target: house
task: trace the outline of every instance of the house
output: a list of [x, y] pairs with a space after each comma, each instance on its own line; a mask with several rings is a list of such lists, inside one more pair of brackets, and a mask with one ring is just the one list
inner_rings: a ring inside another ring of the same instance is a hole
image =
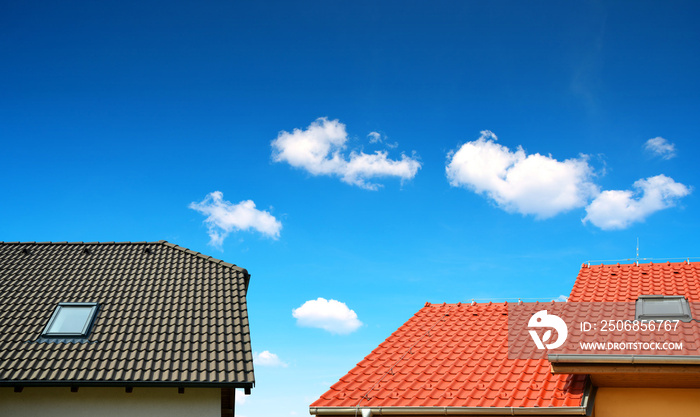
[[[631, 350], [586, 352], [579, 346], [557, 355], [554, 349], [538, 356], [524, 358], [508, 353], [515, 346], [509, 339], [509, 325], [513, 327], [514, 313], [521, 303], [485, 303], [427, 304], [352, 369], [310, 406], [310, 414], [320, 416], [417, 416], [450, 415], [490, 416], [497, 415], [562, 416], [585, 415], [598, 417], [619, 416], [700, 416], [700, 328], [695, 319], [700, 319], [700, 262], [678, 263], [582, 266], [567, 302], [534, 304], [532, 311], [566, 309], [583, 306], [603, 317], [608, 312], [622, 311], [626, 315], [619, 335], [625, 342], [640, 335], [624, 328], [624, 323], [640, 322], [636, 312], [659, 315], [680, 325], [678, 332], [649, 334], [644, 337], [663, 338], [685, 344], [682, 354], [669, 354], [665, 351], [650, 353]], [[579, 342], [586, 334], [571, 327], [572, 339]], [[673, 319], [683, 313], [681, 323]], [[670, 306], [671, 316], [664, 316]]]
[[73, 416], [234, 416], [235, 389], [243, 389], [248, 395], [254, 384], [254, 376], [246, 298], [250, 276], [245, 269], [163, 241], [156, 242], [90, 243], [77, 242], [35, 243], [0, 242], [0, 416], [68, 415]]

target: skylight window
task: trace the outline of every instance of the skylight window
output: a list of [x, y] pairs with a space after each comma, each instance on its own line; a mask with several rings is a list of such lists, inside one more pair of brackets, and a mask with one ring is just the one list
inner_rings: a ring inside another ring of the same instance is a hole
[[43, 337], [69, 337], [79, 338], [88, 336], [95, 318], [98, 308], [98, 303], [59, 303], [55, 310], [42, 334]]
[[636, 302], [636, 320], [679, 320], [685, 322], [689, 322], [692, 318], [688, 301], [685, 297], [681, 296], [641, 295]]

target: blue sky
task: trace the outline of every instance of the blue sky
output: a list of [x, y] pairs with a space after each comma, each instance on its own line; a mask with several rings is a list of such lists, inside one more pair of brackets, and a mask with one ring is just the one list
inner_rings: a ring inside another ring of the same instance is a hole
[[641, 257], [700, 257], [697, 146], [700, 104], [700, 6], [694, 2], [257, 2], [65, 2], [4, 2], [0, 16], [0, 135], [3, 172], [0, 241], [135, 241], [163, 239], [245, 267], [253, 274], [248, 298], [257, 380], [253, 395], [239, 401], [237, 414], [249, 417], [307, 415], [310, 403], [426, 303], [527, 298], [549, 300], [569, 293], [581, 262], [633, 258], [638, 237]]

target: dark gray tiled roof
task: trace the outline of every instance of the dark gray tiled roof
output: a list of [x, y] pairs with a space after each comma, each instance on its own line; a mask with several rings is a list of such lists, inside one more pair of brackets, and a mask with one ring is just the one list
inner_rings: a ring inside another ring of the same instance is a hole
[[[157, 242], [119, 243], [16, 243], [0, 242], [0, 385], [77, 385], [253, 387], [254, 377], [246, 299], [249, 275], [245, 269], [163, 241]], [[88, 340], [64, 342], [41, 342], [40, 336], [58, 302], [97, 302], [101, 305]]]

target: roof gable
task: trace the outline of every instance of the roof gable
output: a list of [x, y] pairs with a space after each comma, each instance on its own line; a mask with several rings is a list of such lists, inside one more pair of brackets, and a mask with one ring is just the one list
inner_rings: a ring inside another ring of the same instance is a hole
[[[79, 385], [128, 385], [252, 387], [254, 379], [246, 300], [249, 275], [246, 269], [162, 241], [131, 243], [0, 243], [0, 292], [4, 295], [0, 305], [0, 385], [74, 384]], [[87, 340], [52, 343], [39, 341], [39, 337], [58, 302], [96, 302], [100, 305], [93, 329]]]

